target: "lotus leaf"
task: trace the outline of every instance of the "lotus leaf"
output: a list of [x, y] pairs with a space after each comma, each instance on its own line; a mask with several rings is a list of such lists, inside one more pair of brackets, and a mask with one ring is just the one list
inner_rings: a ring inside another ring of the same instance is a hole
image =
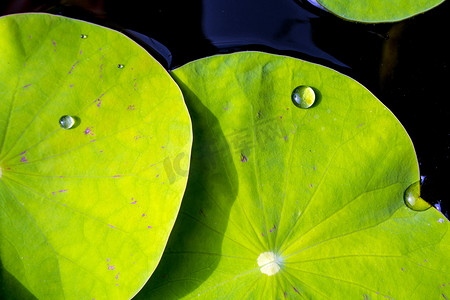
[[[179, 299], [183, 298], [218, 299], [433, 299], [450, 298], [450, 241], [448, 220], [434, 208], [421, 212], [411, 210], [404, 203], [404, 190], [419, 180], [418, 164], [412, 142], [402, 126], [390, 111], [364, 87], [350, 78], [328, 68], [292, 58], [255, 52], [244, 52], [201, 59], [182, 66], [171, 73], [182, 89], [193, 123], [194, 140], [189, 181], [179, 215], [160, 264], [143, 290], [137, 295], [137, 299]], [[297, 107], [291, 99], [292, 93], [298, 86], [310, 86], [315, 94], [315, 103], [307, 109]]]
[[190, 119], [180, 90], [168, 73], [141, 47], [120, 33], [103, 27], [72, 19], [46, 14], [18, 14], [0, 18], [0, 183], [0, 250], [2, 282], [2, 294], [6, 297], [17, 293], [16, 289], [21, 286], [23, 294], [43, 299], [118, 299], [131, 298], [143, 286], [158, 264], [176, 218], [186, 185], [192, 139]]
[[317, 0], [318, 3], [331, 12], [345, 19], [356, 21], [371, 23], [399, 21], [427, 11], [442, 3], [445, 0], [420, 0], [416, 1], [412, 0], [398, 0], [394, 1], [386, 0], [381, 1], [373, 0], [360, 0], [356, 1], [346, 0]]

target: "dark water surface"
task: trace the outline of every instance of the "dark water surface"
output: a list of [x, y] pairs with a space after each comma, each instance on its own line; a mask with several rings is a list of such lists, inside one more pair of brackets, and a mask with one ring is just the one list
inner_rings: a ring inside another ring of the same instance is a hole
[[49, 12], [92, 22], [119, 30], [131, 37], [145, 48], [168, 69], [173, 69], [193, 60], [220, 53], [228, 53], [245, 50], [255, 50], [278, 54], [288, 55], [327, 66], [350, 76], [365, 86], [381, 100], [395, 115], [405, 127], [413, 142], [417, 153], [423, 183], [422, 197], [433, 204], [441, 203], [442, 210], [448, 218], [450, 209], [450, 197], [447, 190], [450, 184], [450, 95], [446, 92], [450, 82], [450, 45], [446, 42], [450, 20], [448, 0], [433, 10], [401, 22], [382, 24], [361, 24], [342, 20], [302, 0], [251, 0], [171, 1], [163, 0], [145, 1], [129, 0], [125, 1], [87, 0], [46, 1], [3, 1], [0, 5], [0, 15], [22, 12]]

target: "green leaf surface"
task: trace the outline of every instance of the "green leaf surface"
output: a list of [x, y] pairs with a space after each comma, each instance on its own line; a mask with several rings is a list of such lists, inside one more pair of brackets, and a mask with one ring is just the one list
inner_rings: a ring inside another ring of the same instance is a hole
[[[205, 299], [439, 299], [444, 295], [450, 299], [450, 242], [448, 220], [434, 208], [419, 213], [405, 206], [404, 193], [408, 187], [419, 180], [418, 166], [413, 145], [403, 127], [388, 109], [367, 90], [355, 81], [328, 68], [291, 58], [255, 52], [244, 52], [198, 60], [174, 70], [172, 74], [182, 89], [193, 121], [194, 140], [189, 180], [179, 215], [160, 264], [151, 279], [138, 295], [137, 299], [173, 299], [197, 297]], [[297, 107], [291, 99], [291, 93], [297, 86], [309, 86], [315, 91], [316, 101], [308, 110]]]
[[[190, 119], [179, 88], [163, 67], [138, 45], [120, 33], [103, 27], [76, 20], [45, 14], [18, 14], [0, 18], [0, 196], [0, 253], [2, 272], [2, 298], [17, 292], [10, 287], [21, 286], [36, 297], [46, 299], [119, 299], [130, 298], [143, 286], [158, 264], [177, 215], [186, 184], [192, 140]], [[70, 129], [60, 128], [59, 120], [63, 115], [73, 116], [77, 123]]]
[[338, 16], [348, 20], [371, 23], [386, 22], [393, 22], [402, 20], [427, 11], [444, 2], [444, 0], [381, 0], [359, 0], [355, 1], [349, 0], [317, 0], [318, 3], [331, 12]]

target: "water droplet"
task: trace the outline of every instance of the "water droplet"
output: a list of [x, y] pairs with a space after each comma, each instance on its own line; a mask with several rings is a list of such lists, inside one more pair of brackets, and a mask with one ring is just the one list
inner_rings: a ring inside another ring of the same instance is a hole
[[122, 64], [118, 64], [118, 66], [116, 66], [120, 69], [123, 69], [124, 67], [124, 65]]
[[411, 209], [417, 211], [422, 211], [426, 210], [432, 206], [420, 197], [420, 183], [419, 181], [415, 183], [414, 183], [407, 188], [404, 194], [404, 200], [406, 205]]
[[79, 36], [83, 39], [89, 38], [88, 37], [88, 36], [84, 34], [82, 34]]
[[280, 269], [280, 258], [272, 252], [262, 252], [257, 259], [258, 266], [260, 267], [261, 272], [268, 275], [269, 276], [276, 274]]
[[291, 97], [294, 104], [295, 105], [300, 108], [306, 109], [310, 107], [314, 104], [316, 96], [314, 91], [311, 87], [307, 86], [298, 86], [293, 90], [292, 95]]
[[78, 126], [80, 122], [79, 123], [79, 118], [74, 116], [64, 115], [59, 119], [59, 123], [62, 129], [72, 129]]

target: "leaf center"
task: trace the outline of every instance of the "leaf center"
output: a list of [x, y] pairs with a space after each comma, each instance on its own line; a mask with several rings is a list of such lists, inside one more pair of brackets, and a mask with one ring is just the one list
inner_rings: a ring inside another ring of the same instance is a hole
[[264, 252], [259, 255], [259, 256], [257, 260], [258, 266], [260, 266], [260, 268], [261, 272], [268, 275], [269, 276], [276, 274], [280, 269], [280, 260], [278, 256], [277, 256], [272, 252]]

